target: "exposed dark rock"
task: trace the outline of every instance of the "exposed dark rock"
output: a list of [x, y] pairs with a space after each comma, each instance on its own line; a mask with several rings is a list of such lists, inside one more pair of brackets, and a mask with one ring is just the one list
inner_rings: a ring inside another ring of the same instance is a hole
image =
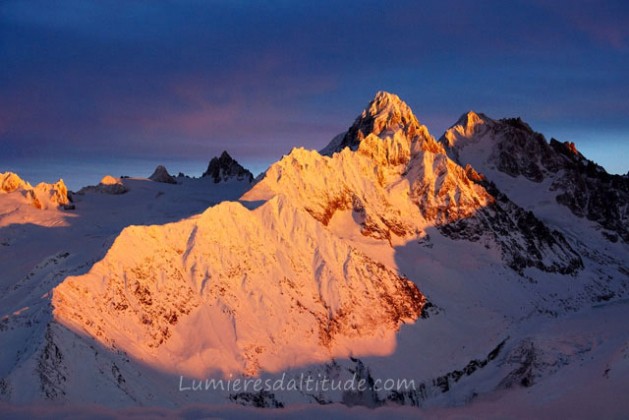
[[394, 403], [399, 405], [422, 406], [422, 402], [431, 396], [438, 394], [450, 392], [455, 384], [464, 378], [472, 375], [476, 372], [485, 367], [499, 356], [503, 349], [508, 339], [508, 337], [490, 351], [485, 358], [471, 360], [463, 368], [453, 370], [445, 374], [432, 379], [429, 383], [420, 383], [407, 390], [392, 390], [386, 397], [387, 402]]
[[471, 375], [478, 370], [485, 367], [489, 362], [493, 360], [499, 355], [507, 340], [506, 338], [492, 350], [488, 354], [484, 359], [475, 359], [470, 361], [466, 366], [459, 370], [454, 370], [433, 380], [433, 385], [437, 386], [444, 393], [449, 391], [452, 384], [458, 382], [462, 377]]
[[260, 392], [243, 392], [230, 395], [229, 399], [234, 402], [244, 406], [249, 406], [259, 408], [283, 408], [284, 404], [276, 399], [274, 394], [265, 390], [261, 390]]
[[524, 343], [514, 350], [510, 357], [518, 366], [503, 379], [498, 386], [500, 388], [511, 388], [515, 386], [529, 387], [534, 385], [535, 379], [535, 375], [534, 371], [537, 363], [537, 351], [532, 341], [525, 341]]
[[155, 182], [167, 183], [172, 184], [176, 184], [177, 182], [173, 176], [169, 174], [166, 168], [162, 165], [158, 165], [153, 173], [149, 178], [151, 180]]
[[351, 361], [355, 363], [355, 369], [350, 369], [350, 373], [353, 374], [357, 384], [362, 384], [358, 390], [359, 386], [355, 387], [358, 389], [345, 390], [342, 395], [342, 404], [349, 406], [364, 406], [374, 408], [382, 405], [383, 401], [379, 397], [377, 392], [374, 388], [375, 381], [371, 375], [370, 369], [364, 365], [364, 364], [360, 359], [350, 358]]
[[[461, 134], [460, 128], [456, 125], [445, 133], [440, 141], [449, 146], [448, 151], [449, 155], [457, 160], [460, 155], [457, 140], [463, 148], [478, 142], [478, 136], [490, 135], [494, 140], [494, 148], [485, 164], [513, 177], [521, 176], [537, 184], [551, 178], [551, 190], [557, 192], [556, 201], [560, 204], [569, 208], [574, 215], [594, 221], [601, 227], [618, 235], [602, 232], [612, 242], [620, 238], [625, 242], [629, 242], [629, 176], [610, 175], [600, 166], [584, 157], [572, 142], [561, 142], [553, 138], [548, 143], [543, 135], [532, 130], [530, 126], [518, 118], [495, 120], [483, 117], [483, 126], [488, 127], [480, 133], [468, 132]], [[482, 171], [486, 168], [475, 168]], [[458, 162], [463, 165], [468, 162]]]
[[473, 217], [437, 227], [441, 233], [452, 239], [461, 240], [478, 241], [486, 235], [491, 235], [501, 248], [503, 258], [512, 269], [520, 273], [527, 267], [534, 267], [547, 272], [555, 272], [565, 274], [574, 274], [583, 268], [583, 263], [581, 257], [570, 245], [562, 234], [555, 230], [551, 230], [530, 211], [526, 211], [511, 201], [492, 182], [483, 181], [479, 182], [496, 200], [488, 207], [480, 209]]
[[225, 151], [219, 157], [214, 157], [209, 163], [207, 170], [203, 173], [202, 177], [210, 177], [217, 183], [234, 179], [241, 181], [253, 182], [253, 174], [242, 166]]
[[556, 197], [557, 202], [569, 208], [573, 214], [596, 222], [602, 227], [617, 233], [625, 242], [629, 242], [629, 177], [609, 174], [602, 167], [584, 157], [571, 142], [560, 142], [553, 138], [548, 144], [542, 135], [533, 131], [526, 125], [515, 123], [511, 120], [500, 120], [508, 125], [508, 129], [498, 126], [496, 130], [506, 131], [506, 139], [498, 144], [497, 169], [513, 176], [521, 175], [532, 181], [540, 182], [550, 176], [554, 178], [551, 188], [559, 193]]
[[39, 357], [38, 364], [36, 370], [39, 377], [41, 391], [46, 398], [50, 400], [61, 400], [66, 394], [64, 389], [67, 378], [67, 369], [64, 364], [64, 357], [59, 348], [55, 343], [53, 337], [52, 326], [48, 325], [45, 335], [45, 345]]

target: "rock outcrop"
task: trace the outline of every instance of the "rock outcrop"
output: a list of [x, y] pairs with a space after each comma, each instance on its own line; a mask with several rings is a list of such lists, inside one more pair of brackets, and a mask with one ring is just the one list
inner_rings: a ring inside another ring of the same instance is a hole
[[169, 173], [166, 168], [162, 165], [158, 165], [151, 176], [149, 176], [149, 179], [155, 182], [165, 183], [172, 184], [176, 184], [177, 182], [175, 178], [171, 175]]
[[253, 177], [252, 173], [241, 165], [224, 150], [220, 157], [213, 157], [209, 163], [207, 170], [203, 173], [202, 177], [209, 177], [213, 179], [215, 183], [223, 182], [231, 180], [245, 181], [250, 183], [253, 181]]

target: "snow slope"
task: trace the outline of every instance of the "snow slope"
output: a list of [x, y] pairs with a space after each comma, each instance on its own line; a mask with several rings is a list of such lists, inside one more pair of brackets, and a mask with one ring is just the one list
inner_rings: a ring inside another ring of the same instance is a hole
[[[575, 216], [592, 221], [601, 234], [613, 242], [621, 240], [629, 243], [629, 176], [607, 174], [603, 168], [583, 156], [571, 142], [562, 143], [554, 139], [547, 143], [543, 135], [532, 130], [530, 126], [518, 118], [494, 120], [482, 114], [470, 112], [461, 117], [458, 122], [445, 132], [440, 141], [447, 149], [450, 156], [462, 165], [469, 164], [483, 173], [518, 202], [533, 207], [550, 207], [547, 213], [562, 214], [555, 204], [566, 207]], [[561, 222], [563, 215], [552, 221]]]
[[[38, 209], [22, 201], [16, 193], [0, 195], [0, 347], [0, 377], [3, 384], [0, 389], [3, 399], [22, 401], [45, 398], [38, 370], [38, 360], [45, 349], [52, 319], [51, 292], [68, 275], [85, 273], [96, 262], [102, 258], [123, 228], [130, 225], [144, 225], [179, 220], [201, 212], [209, 206], [227, 199], [236, 199], [249, 186], [238, 182], [216, 184], [207, 179], [186, 179], [178, 185], [156, 183], [145, 179], [129, 179], [117, 180], [127, 193], [120, 195], [112, 195], [89, 189], [72, 196], [76, 210], [65, 210], [61, 208]], [[26, 390], [19, 393], [20, 383], [25, 383]]]
[[258, 374], [259, 370], [276, 371], [292, 366], [325, 361], [337, 356], [390, 353], [394, 334], [401, 323], [414, 321], [420, 314], [423, 299], [415, 285], [335, 238], [323, 226], [279, 195], [252, 211], [237, 203], [223, 203], [207, 210], [200, 216], [164, 226], [132, 227], [125, 229], [104, 258], [85, 276], [68, 278], [54, 290], [53, 302], [56, 322], [94, 337], [105, 346], [121, 349], [134, 358], [168, 371], [203, 377], [213, 372]]

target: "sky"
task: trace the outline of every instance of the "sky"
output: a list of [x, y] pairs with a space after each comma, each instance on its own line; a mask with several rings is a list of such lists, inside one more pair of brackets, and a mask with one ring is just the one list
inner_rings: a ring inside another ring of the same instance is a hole
[[0, 169], [38, 164], [57, 168], [76, 164], [137, 161], [198, 163], [200, 175], [210, 158], [224, 150], [258, 173], [293, 147], [322, 148], [332, 137], [348, 128], [379, 89], [397, 94], [411, 106], [420, 121], [437, 138], [465, 112], [472, 110], [497, 118], [519, 116], [548, 138], [571, 141], [587, 156], [614, 173], [627, 173], [629, 163], [629, 2], [576, 0], [486, 1], [386, 1], [289, 1], [35, 0], [1, 0], [0, 5]]

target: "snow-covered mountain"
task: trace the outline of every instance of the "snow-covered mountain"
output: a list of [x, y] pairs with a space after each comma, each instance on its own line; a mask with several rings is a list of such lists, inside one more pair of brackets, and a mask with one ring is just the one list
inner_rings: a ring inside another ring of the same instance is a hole
[[[461, 117], [440, 139], [453, 159], [463, 165], [469, 164], [486, 174], [500, 187], [509, 188], [519, 185], [536, 191], [534, 196], [552, 196], [552, 201], [565, 206], [575, 215], [593, 221], [601, 228], [602, 234], [612, 241], [629, 241], [629, 176], [610, 175], [601, 167], [583, 156], [571, 142], [562, 142], [552, 139], [548, 143], [543, 135], [532, 130], [530, 126], [518, 118], [494, 120], [482, 114], [470, 112]], [[528, 197], [531, 204], [534, 197]]]
[[103, 259], [84, 276], [69, 277], [55, 289], [52, 301], [56, 321], [78, 332], [92, 336], [104, 346], [121, 350], [130, 356], [163, 370], [203, 377], [216, 372], [258, 374], [260, 370], [275, 371], [306, 363], [325, 362], [334, 357], [379, 353], [386, 354], [394, 344], [394, 333], [402, 323], [414, 321], [420, 314], [424, 299], [414, 284], [338, 239], [303, 211], [294, 207], [285, 197], [277, 196], [251, 212], [239, 203], [222, 203], [191, 219], [163, 226], [131, 227], [124, 230]]
[[38, 209], [54, 209], [58, 207], [69, 206], [70, 202], [67, 188], [61, 179], [54, 184], [40, 183], [33, 188], [28, 182], [21, 179], [17, 174], [10, 172], [0, 173], [0, 194], [7, 195], [2, 198], [5, 200], [12, 200], [18, 206], [25, 203], [33, 206]]
[[326, 226], [338, 210], [351, 210], [353, 220], [358, 224], [363, 235], [387, 240], [393, 245], [402, 244], [413, 238], [425, 238], [428, 228], [435, 227], [444, 235], [457, 239], [482, 240], [499, 248], [506, 262], [517, 271], [532, 266], [548, 271], [571, 273], [583, 267], [580, 258], [565, 240], [561, 233], [550, 230], [531, 213], [526, 212], [484, 179], [471, 167], [462, 167], [448, 157], [444, 149], [417, 120], [408, 106], [394, 95], [380, 91], [339, 142], [337, 137], [324, 150], [329, 156], [297, 148], [268, 169], [264, 178], [245, 194], [244, 200], [265, 200], [274, 195], [286, 194]]
[[[58, 240], [40, 240], [29, 260], [18, 266], [9, 258], [0, 258], [0, 268], [11, 268], [3, 282], [0, 371], [0, 398], [11, 402], [58, 401], [70, 403], [88, 402], [113, 406], [152, 405], [180, 408], [192, 403], [236, 404], [275, 407], [298, 404], [403, 405], [430, 407], [503, 407], [574, 406], [584, 403], [583, 395], [604, 401], [617, 399], [629, 384], [629, 333], [622, 322], [629, 313], [629, 246], [626, 241], [626, 178], [610, 176], [563, 143], [546, 141], [519, 120], [493, 120], [481, 114], [467, 113], [437, 141], [398, 96], [380, 91], [346, 132], [336, 137], [320, 152], [295, 149], [274, 164], [254, 183], [226, 153], [212, 160], [206, 177], [173, 185], [135, 180], [115, 180], [129, 189], [124, 195], [108, 195], [89, 190], [76, 197], [76, 219], [57, 211], [38, 222], [41, 230], [17, 234], [13, 226], [0, 227], [10, 253], [28, 249], [35, 238], [53, 237], [48, 226], [67, 225]], [[194, 392], [189, 379], [283, 379], [304, 376], [342, 380], [360, 379], [373, 386], [379, 381], [409, 379], [416, 385], [411, 389], [221, 390]], [[598, 214], [596, 201], [612, 196], [610, 213]], [[585, 201], [567, 199], [576, 191], [584, 193]]]

